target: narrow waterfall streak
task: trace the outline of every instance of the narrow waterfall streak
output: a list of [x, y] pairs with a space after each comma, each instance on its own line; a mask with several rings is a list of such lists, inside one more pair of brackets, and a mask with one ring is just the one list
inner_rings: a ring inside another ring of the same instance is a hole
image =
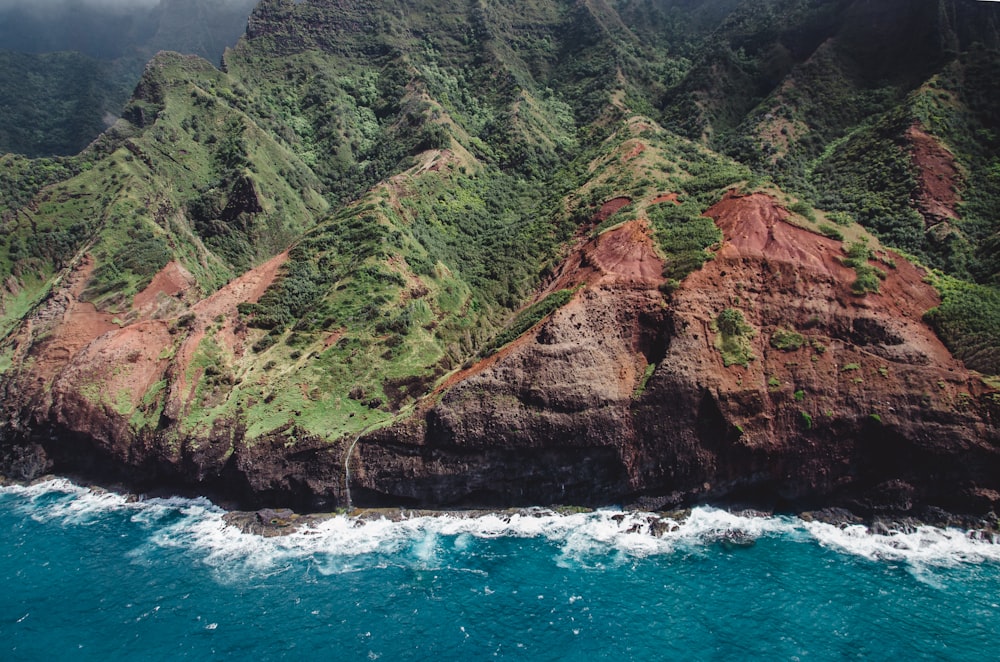
[[344, 483], [346, 506], [349, 510], [353, 508], [353, 503], [351, 495], [350, 482], [350, 460], [356, 446], [360, 439], [368, 429], [367, 428], [356, 436], [349, 448], [345, 456], [344, 465], [344, 473], [345, 479]]

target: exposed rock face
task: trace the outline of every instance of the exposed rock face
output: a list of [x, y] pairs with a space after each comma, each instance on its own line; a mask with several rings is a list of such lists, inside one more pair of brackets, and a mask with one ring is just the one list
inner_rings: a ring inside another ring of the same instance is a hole
[[[0, 444], [0, 471], [8, 476], [29, 480], [49, 470], [90, 473], [150, 489], [161, 484], [192, 485], [250, 503], [279, 492], [278, 500], [288, 501], [297, 490], [292, 484], [265, 475], [254, 476], [256, 456], [270, 448], [265, 438], [251, 450], [244, 443], [240, 421], [224, 421], [207, 430], [187, 431], [177, 424], [191, 403], [200, 368], [191, 364], [196, 349], [210, 324], [220, 324], [216, 337], [236, 351], [243, 351], [235, 326], [237, 304], [258, 299], [288, 255], [283, 253], [239, 278], [206, 299], [198, 301], [190, 274], [174, 262], [167, 264], [135, 298], [126, 323], [100, 312], [79, 298], [93, 267], [89, 258], [68, 275], [62, 289], [48, 299], [16, 337], [16, 370], [3, 381], [6, 443]], [[146, 409], [161, 412], [153, 433], [136, 435], [129, 417]], [[281, 458], [288, 466], [295, 466], [294, 458]], [[176, 318], [170, 321], [159, 319], [164, 313]], [[178, 309], [189, 311], [177, 320]]]
[[[187, 435], [178, 425], [194, 396], [191, 356], [208, 324], [222, 324], [216, 336], [238, 353], [244, 345], [232, 324], [236, 303], [257, 300], [285, 257], [281, 256], [190, 307], [191, 315], [181, 330], [155, 318], [156, 311], [189, 294], [189, 278], [170, 264], [136, 300], [135, 321], [120, 328], [77, 301], [86, 263], [35, 318], [52, 327], [48, 339], [24, 354], [22, 391], [7, 393], [8, 409], [30, 425], [4, 446], [0, 467], [10, 477], [28, 478], [53, 468], [102, 470], [141, 487], [168, 484], [212, 493], [242, 505], [288, 505], [303, 509], [331, 509], [340, 505], [485, 506], [557, 503], [594, 504], [637, 500], [648, 509], [701, 501], [736, 502], [784, 509], [837, 505], [872, 515], [913, 512], [928, 506], [983, 511], [1000, 506], [1000, 410], [993, 392], [956, 362], [921, 319], [938, 299], [919, 271], [901, 258], [881, 254], [886, 275], [878, 294], [852, 295], [853, 270], [843, 264], [842, 244], [790, 224], [776, 200], [761, 193], [729, 196], [708, 211], [725, 235], [717, 255], [667, 298], [660, 291], [662, 265], [643, 220], [629, 222], [577, 245], [544, 292], [576, 287], [571, 301], [512, 344], [448, 381], [438, 400], [396, 426], [336, 443], [303, 435], [290, 445], [284, 429], [249, 443], [238, 419]], [[714, 322], [725, 309], [742, 311], [752, 360], [725, 367]], [[134, 438], [124, 412], [157, 380], [164, 381], [160, 433]], [[74, 386], [103, 382], [109, 393], [96, 397]], [[799, 335], [794, 343], [771, 342], [778, 330]]]
[[[951, 356], [920, 318], [935, 302], [935, 293], [912, 266], [897, 257], [878, 293], [859, 298], [848, 289], [855, 275], [839, 262], [840, 244], [784, 223], [784, 212], [764, 194], [725, 199], [708, 212], [724, 232], [725, 242], [716, 259], [686, 281], [670, 306], [677, 332], [668, 354], [636, 411], [639, 446], [647, 449], [647, 473], [639, 478], [641, 487], [701, 492], [706, 496], [761, 498], [801, 502], [844, 499], [859, 508], [899, 508], [902, 498], [944, 501], [996, 479], [998, 432], [976, 399], [982, 388]], [[756, 330], [750, 367], [721, 368], [708, 322], [726, 307], [738, 307]], [[799, 350], [782, 352], [768, 342], [778, 327], [796, 328], [808, 343]]]
[[[495, 361], [453, 387], [420, 421], [362, 439], [353, 458], [352, 490], [370, 499], [428, 504], [515, 503], [535, 501], [599, 502], [652, 496], [654, 505], [696, 500], [744, 501], [786, 507], [838, 502], [866, 512], [903, 511], [929, 503], [955, 507], [993, 507], [1000, 462], [995, 416], [981, 382], [956, 363], [920, 317], [937, 299], [917, 269], [897, 257], [878, 293], [859, 298], [849, 291], [854, 272], [841, 264], [841, 244], [784, 222], [787, 214], [767, 195], [731, 196], [708, 211], [726, 237], [716, 259], [688, 278], [667, 305], [634, 256], [642, 244], [626, 226], [584, 249], [581, 262], [594, 268], [572, 301]], [[726, 308], [739, 308], [755, 331], [749, 365], [724, 367], [711, 322]], [[771, 334], [780, 327], [797, 329], [805, 343], [791, 352], [770, 346]], [[643, 389], [644, 370], [649, 363], [656, 367]]]
[[620, 497], [631, 480], [627, 459], [622, 453], [637, 436], [630, 410], [634, 394], [647, 362], [657, 358], [660, 330], [666, 325], [659, 310], [662, 298], [657, 291], [606, 284], [583, 290], [527, 340], [516, 344], [496, 364], [456, 385], [426, 416], [423, 438], [408, 446], [392, 430], [358, 444], [360, 467], [351, 487], [412, 499], [417, 503], [455, 503], [480, 502], [484, 505], [539, 502], [609, 502]]
[[956, 191], [961, 190], [962, 178], [953, 155], [918, 124], [915, 124], [908, 129], [906, 137], [911, 146], [911, 158], [920, 175], [919, 202], [921, 212], [928, 227], [958, 219], [957, 206], [959, 200]]

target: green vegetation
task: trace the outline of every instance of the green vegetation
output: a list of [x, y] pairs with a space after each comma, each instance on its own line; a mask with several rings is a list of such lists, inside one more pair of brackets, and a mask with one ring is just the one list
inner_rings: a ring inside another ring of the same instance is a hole
[[574, 290], [560, 290], [549, 295], [542, 300], [532, 305], [517, 315], [508, 327], [494, 339], [486, 353], [492, 353], [520, 336], [540, 321], [568, 302]]
[[942, 304], [925, 313], [925, 319], [944, 340], [950, 351], [970, 368], [989, 374], [1000, 374], [1000, 291], [993, 287], [975, 284], [938, 274], [934, 278], [934, 283], [942, 296]]
[[[669, 293], [690, 273], [700, 268], [722, 241], [722, 235], [712, 219], [702, 214], [730, 188], [751, 185], [755, 179], [749, 169], [691, 142], [649, 126], [638, 129], [645, 121], [635, 117], [630, 125], [645, 149], [633, 167], [622, 169], [622, 152], [616, 149], [631, 135], [623, 130], [609, 138], [604, 147], [605, 153], [590, 164], [589, 180], [584, 187], [585, 194], [571, 210], [570, 221], [575, 224], [585, 223], [595, 215], [603, 202], [626, 190], [634, 198], [645, 198], [642, 203], [637, 199], [597, 226], [593, 231], [595, 235], [644, 212], [652, 227], [664, 264], [665, 291]], [[650, 205], [648, 199], [657, 191], [672, 191], [677, 199]]]
[[802, 347], [805, 342], [805, 337], [797, 332], [791, 330], [779, 328], [775, 330], [771, 337], [770, 342], [771, 346], [777, 349], [788, 352], [796, 351]]
[[[834, 238], [848, 237], [853, 222], [860, 223], [883, 243], [962, 281], [990, 287], [1000, 285], [1000, 160], [1000, 122], [997, 115], [1000, 63], [992, 46], [995, 30], [984, 25], [984, 15], [975, 5], [960, 8], [945, 23], [936, 23], [920, 3], [900, 3], [893, 27], [877, 29], [873, 5], [844, 22], [837, 3], [762, 2], [735, 8], [714, 34], [715, 47], [706, 47], [690, 69], [664, 96], [666, 124], [684, 135], [707, 142], [820, 209], [835, 226], [821, 222], [819, 232]], [[852, 289], [859, 295], [879, 291], [880, 275], [862, 262]], [[940, 151], [915, 156], [916, 131], [925, 132]], [[948, 347], [962, 347], [963, 339], [950, 335], [957, 325], [935, 325]], [[789, 33], [797, 35], [801, 51], [784, 51]], [[800, 203], [791, 210], [809, 217], [810, 205]], [[941, 155], [955, 162], [952, 170], [940, 161]], [[943, 214], [941, 205], [951, 205], [955, 214]]]
[[811, 222], [815, 223], [817, 219], [813, 207], [807, 202], [801, 200], [794, 203], [789, 206], [789, 211], [798, 214], [802, 216]]
[[701, 205], [694, 202], [686, 202], [682, 205], [662, 204], [650, 209], [649, 218], [656, 232], [656, 237], [662, 250], [666, 255], [664, 274], [668, 281], [679, 282], [690, 273], [698, 269], [711, 255], [709, 249], [720, 244], [722, 240], [722, 233], [711, 219], [702, 215]]
[[820, 233], [827, 237], [840, 241], [844, 241], [844, 235], [838, 228], [832, 225], [824, 223], [820, 223], [818, 227]]
[[636, 399], [640, 398], [645, 391], [649, 382], [653, 375], [657, 367], [655, 363], [651, 363], [647, 365], [633, 394], [633, 398]]
[[725, 308], [713, 322], [714, 329], [717, 333], [715, 344], [716, 348], [721, 352], [724, 366], [739, 365], [746, 367], [753, 358], [751, 340], [756, 333], [752, 326], [747, 323], [741, 311], [733, 308]]
[[874, 255], [864, 240], [850, 243], [845, 252], [848, 257], [842, 261], [844, 265], [853, 268], [856, 274], [856, 279], [851, 286], [852, 292], [857, 295], [862, 296], [868, 293], [878, 293], [880, 288], [880, 280], [886, 277], [886, 273], [868, 263]]
[[807, 412], [803, 410], [799, 412], [800, 418], [800, 422], [802, 426], [805, 430], [810, 430], [814, 427], [813, 417]]

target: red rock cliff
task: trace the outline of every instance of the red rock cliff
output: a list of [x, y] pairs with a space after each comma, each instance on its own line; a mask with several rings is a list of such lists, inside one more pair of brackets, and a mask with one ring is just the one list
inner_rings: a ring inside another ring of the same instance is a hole
[[[738, 501], [787, 507], [834, 502], [873, 512], [907, 510], [917, 504], [991, 507], [997, 503], [998, 434], [982, 382], [954, 360], [921, 318], [938, 299], [917, 268], [895, 256], [878, 293], [857, 297], [849, 288], [856, 274], [844, 264], [841, 244], [785, 222], [787, 214], [769, 195], [727, 196], [708, 211], [726, 237], [717, 255], [664, 302], [650, 242], [637, 222], [604, 235], [570, 259], [583, 286], [571, 302], [502, 355], [453, 386], [421, 420], [362, 439], [353, 457], [352, 491], [369, 499], [423, 503], [592, 502], [646, 497], [647, 506], [705, 500]], [[713, 321], [726, 308], [741, 310], [747, 324], [752, 361], [725, 367]], [[771, 342], [778, 329], [799, 334], [794, 343]]]

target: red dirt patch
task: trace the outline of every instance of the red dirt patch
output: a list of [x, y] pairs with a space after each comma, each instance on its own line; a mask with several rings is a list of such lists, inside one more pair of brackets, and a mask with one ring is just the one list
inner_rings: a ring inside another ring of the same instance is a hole
[[[844, 257], [841, 242], [814, 233], [786, 222], [789, 215], [774, 199], [763, 193], [741, 196], [731, 193], [705, 213], [713, 219], [723, 232], [725, 241], [717, 256], [720, 260], [734, 261], [752, 258], [768, 263], [790, 262], [810, 272], [813, 277], [819, 274], [834, 278], [847, 292], [856, 275], [854, 270], [843, 265], [840, 260]], [[936, 291], [924, 282], [924, 273], [901, 257], [890, 253], [898, 267], [894, 269], [872, 262], [886, 273], [887, 277], [881, 284], [880, 293], [861, 297], [845, 293], [845, 300], [853, 300], [856, 306], [865, 307], [872, 301], [877, 300], [880, 307], [890, 300], [894, 306], [906, 308], [904, 316], [920, 320], [925, 311], [941, 303]]]
[[713, 219], [724, 234], [725, 241], [717, 256], [721, 258], [749, 257], [760, 260], [793, 262], [814, 271], [821, 272], [839, 280], [847, 280], [854, 272], [840, 263], [840, 259], [843, 255], [840, 242], [818, 235], [785, 222], [789, 214], [770, 196], [760, 193], [743, 196], [730, 193], [721, 201], [706, 211], [705, 215]]
[[656, 253], [652, 240], [649, 235], [648, 229], [643, 221], [635, 220], [626, 223], [597, 237], [596, 245], [590, 250], [589, 259], [603, 274], [601, 281], [615, 281], [642, 282], [654, 287], [662, 281], [663, 262]]
[[114, 333], [105, 334], [88, 345], [80, 354], [55, 385], [58, 390], [72, 390], [82, 382], [101, 383], [104, 397], [122, 404], [121, 399], [126, 398], [132, 407], [137, 406], [148, 389], [163, 376], [168, 361], [163, 358], [163, 350], [170, 347], [172, 340], [166, 323], [161, 321], [150, 321], [133, 324]]
[[279, 269], [287, 260], [289, 252], [285, 251], [266, 262], [235, 279], [212, 295], [194, 306], [193, 310], [199, 317], [203, 316], [211, 318], [220, 314], [235, 313], [237, 304], [247, 302], [256, 303], [269, 286], [273, 283]]
[[669, 193], [665, 194], [662, 194], [651, 200], [650, 204], [654, 205], [668, 202], [672, 202], [676, 205], [681, 205], [677, 193]]
[[88, 302], [82, 302], [78, 299], [95, 267], [93, 258], [87, 254], [76, 269], [68, 278], [67, 304], [62, 316], [43, 348], [38, 354], [38, 373], [46, 377], [51, 377], [63, 367], [78, 353], [90, 343], [107, 332], [118, 330], [118, 325], [112, 322], [112, 315], [98, 311], [94, 305]]
[[632, 200], [627, 197], [618, 197], [604, 202], [594, 218], [594, 222], [599, 223], [606, 220], [623, 208], [631, 204]]
[[153, 278], [149, 285], [141, 292], [135, 295], [133, 305], [135, 309], [140, 310], [153, 303], [160, 294], [172, 297], [187, 291], [193, 286], [194, 280], [191, 274], [182, 266], [174, 261], [169, 261]]
[[635, 141], [635, 143], [627, 153], [622, 156], [622, 162], [627, 162], [633, 160], [644, 152], [647, 148], [645, 144], [639, 141]]
[[[758, 193], [746, 196], [731, 194], [708, 210], [705, 214], [714, 219], [723, 232], [725, 240], [716, 259], [684, 281], [684, 289], [715, 291], [727, 282], [750, 283], [761, 280], [762, 273], [770, 274], [767, 278], [787, 281], [809, 301], [829, 298], [828, 310], [843, 310], [845, 315], [871, 316], [894, 321], [896, 328], [903, 329], [906, 342], [939, 365], [956, 365], [955, 361], [923, 320], [923, 313], [941, 302], [936, 291], [923, 281], [924, 273], [901, 257], [893, 255], [897, 268], [871, 262], [885, 272], [886, 278], [880, 284], [880, 293], [859, 297], [851, 293], [850, 287], [856, 277], [854, 270], [843, 265], [840, 260], [844, 256], [841, 243], [785, 222], [788, 214], [771, 196]], [[708, 319], [719, 311], [706, 313]]]
[[961, 183], [961, 176], [953, 155], [932, 136], [923, 130], [918, 123], [914, 123], [907, 131], [906, 137], [911, 146], [911, 158], [919, 173], [920, 180], [919, 207], [928, 227], [944, 221], [958, 218], [956, 207], [958, 200], [957, 190]]
[[333, 332], [325, 338], [323, 345], [324, 350], [326, 350], [333, 346], [344, 334], [346, 330], [342, 328]]

